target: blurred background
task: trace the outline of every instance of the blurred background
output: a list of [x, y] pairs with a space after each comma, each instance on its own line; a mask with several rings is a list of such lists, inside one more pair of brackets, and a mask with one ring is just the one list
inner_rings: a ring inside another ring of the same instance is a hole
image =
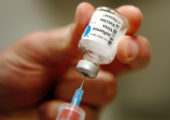
[[[108, 106], [104, 107], [101, 113], [100, 120], [162, 120], [170, 120], [170, 48], [170, 0], [92, 0], [87, 2], [92, 3], [95, 7], [100, 6], [106, 6], [110, 7], [115, 8], [121, 5], [127, 4], [131, 4], [136, 6], [140, 8], [143, 14], [143, 23], [140, 30], [137, 34], [143, 35], [149, 38], [152, 48], [152, 59], [149, 66], [144, 70], [133, 73], [129, 73], [118, 78], [118, 93], [116, 99], [111, 103]], [[40, 30], [46, 30], [62, 26], [68, 24], [74, 20], [74, 12], [77, 6], [82, 0], [0, 0], [0, 51], [4, 50], [7, 47], [23, 36], [33, 31]]]

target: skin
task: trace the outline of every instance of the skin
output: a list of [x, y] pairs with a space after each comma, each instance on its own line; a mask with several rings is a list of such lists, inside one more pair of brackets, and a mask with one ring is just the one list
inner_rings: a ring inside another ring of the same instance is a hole
[[[74, 23], [64, 27], [48, 31], [42, 31], [34, 32], [22, 38], [15, 43], [0, 54], [0, 119], [3, 120], [16, 120], [21, 119], [28, 120], [26, 119], [39, 120], [37, 119], [46, 120], [55, 120], [55, 119], [59, 105], [65, 102], [70, 102], [75, 90], [80, 86], [82, 77], [75, 70], [75, 66], [77, 62], [82, 56], [82, 55], [76, 46], [95, 9], [91, 4], [84, 2], [79, 4], [76, 10]], [[142, 36], [137, 36], [133, 35], [138, 31], [142, 22], [142, 12], [137, 8], [130, 5], [124, 5], [117, 8], [117, 11], [127, 17], [129, 24], [127, 34], [121, 41], [118, 47], [116, 56], [113, 62], [109, 65], [101, 66], [101, 69], [96, 79], [87, 79], [83, 87], [85, 92], [83, 98], [81, 107], [86, 111], [86, 120], [97, 120], [99, 110], [98, 108], [110, 102], [115, 97], [117, 88], [116, 81], [117, 76], [127, 72], [137, 70], [143, 68], [148, 64], [151, 54], [150, 46], [148, 40]]]

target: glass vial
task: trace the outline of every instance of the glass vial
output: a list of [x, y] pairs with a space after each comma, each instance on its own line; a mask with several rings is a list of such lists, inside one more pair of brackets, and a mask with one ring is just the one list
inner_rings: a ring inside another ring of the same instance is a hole
[[126, 18], [122, 15], [116, 11], [110, 8], [106, 7], [98, 7], [94, 13], [93, 14], [90, 21], [83, 34], [80, 41], [79, 42], [79, 48], [83, 53], [83, 60], [79, 61], [76, 67], [76, 70], [85, 76], [91, 78], [95, 78], [97, 75], [99, 70], [98, 67], [101, 64], [108, 64], [112, 62], [115, 56], [120, 39], [124, 36], [126, 32], [128, 27], [128, 23]]

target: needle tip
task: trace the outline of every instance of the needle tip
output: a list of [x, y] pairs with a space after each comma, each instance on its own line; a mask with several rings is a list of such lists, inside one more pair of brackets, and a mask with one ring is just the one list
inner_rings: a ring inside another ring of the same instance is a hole
[[81, 86], [80, 85], [81, 90], [85, 81], [86, 77], [84, 75]]

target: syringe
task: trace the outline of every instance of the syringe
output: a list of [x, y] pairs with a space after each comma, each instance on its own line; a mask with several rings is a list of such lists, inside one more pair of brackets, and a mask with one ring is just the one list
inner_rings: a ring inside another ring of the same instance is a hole
[[82, 98], [83, 92], [82, 88], [85, 80], [85, 76], [83, 79], [83, 81], [80, 87], [80, 88], [77, 89], [72, 99], [71, 104], [62, 104], [59, 109], [58, 115], [56, 119], [57, 120], [84, 120], [85, 116], [85, 113], [79, 106]]

